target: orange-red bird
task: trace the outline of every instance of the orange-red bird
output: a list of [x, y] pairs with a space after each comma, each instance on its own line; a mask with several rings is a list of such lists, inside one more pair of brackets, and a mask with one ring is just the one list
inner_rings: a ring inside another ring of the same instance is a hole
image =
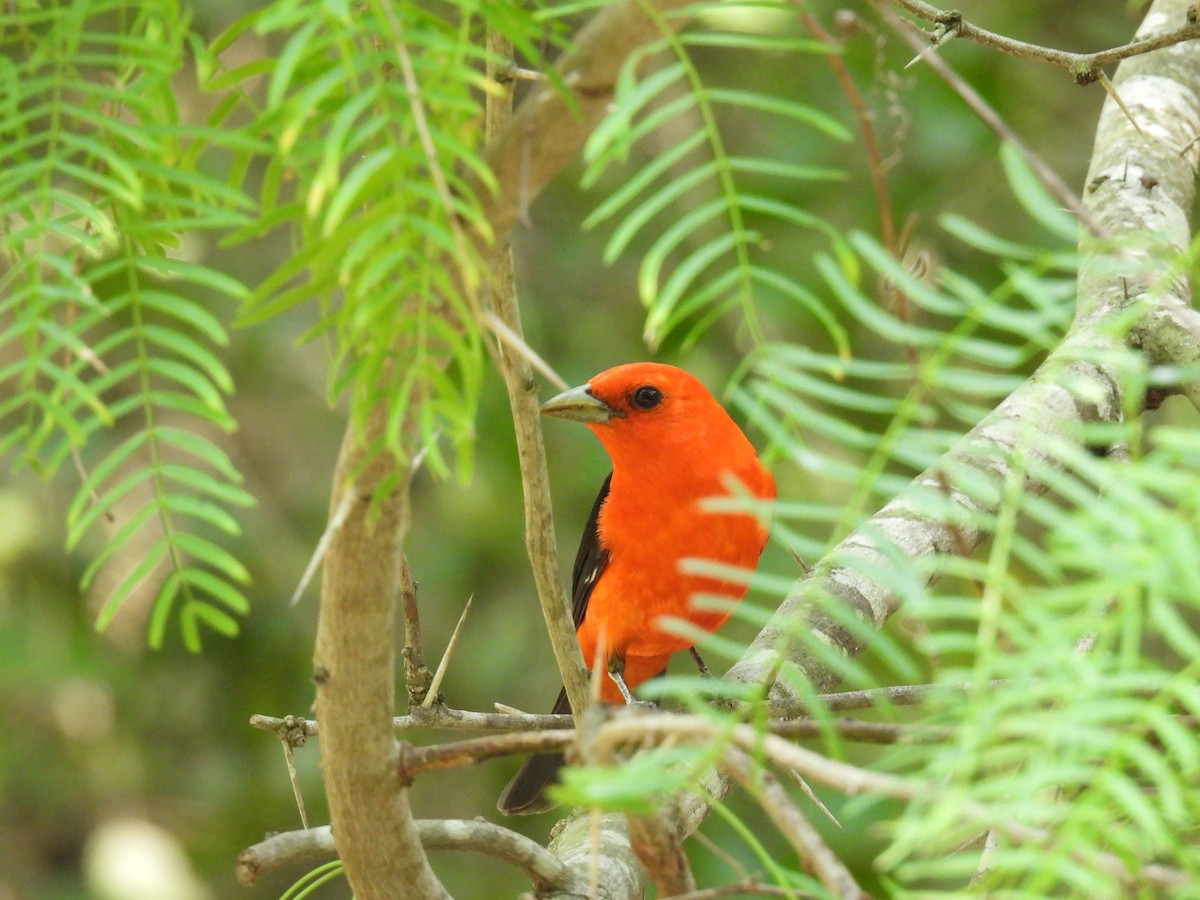
[[[590, 665], [600, 648], [610, 671], [621, 675], [630, 690], [665, 671], [671, 654], [692, 647], [692, 641], [662, 629], [658, 620], [664, 616], [684, 619], [710, 633], [729, 619], [729, 613], [693, 608], [692, 595], [707, 594], [741, 601], [747, 588], [742, 583], [681, 571], [680, 560], [699, 559], [753, 570], [768, 536], [766, 527], [750, 512], [707, 509], [704, 501], [742, 491], [766, 501], [775, 498], [775, 482], [740, 429], [698, 379], [677, 367], [652, 363], [634, 363], [605, 370], [583, 385], [560, 394], [542, 405], [542, 414], [581, 421], [595, 433], [610, 456], [614, 468], [602, 486], [586, 526], [573, 569], [573, 617], [584, 660]], [[503, 791], [497, 806], [506, 814], [535, 813], [551, 807], [543, 793], [564, 763], [560, 754], [532, 756]], [[624, 701], [615, 679], [604, 677], [600, 697], [611, 704]], [[571, 711], [564, 690], [554, 708], [557, 714]]]

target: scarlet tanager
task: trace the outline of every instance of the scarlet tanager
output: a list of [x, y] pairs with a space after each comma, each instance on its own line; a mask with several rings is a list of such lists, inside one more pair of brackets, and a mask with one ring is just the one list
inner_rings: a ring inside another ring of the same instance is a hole
[[[586, 526], [572, 571], [573, 617], [584, 660], [591, 665], [599, 648], [612, 676], [602, 679], [601, 698], [606, 703], [624, 702], [617, 677], [631, 690], [666, 670], [671, 654], [692, 648], [692, 641], [659, 627], [659, 617], [681, 618], [710, 633], [729, 619], [729, 612], [693, 608], [691, 597], [700, 593], [741, 601], [747, 589], [743, 583], [681, 571], [680, 560], [697, 559], [753, 570], [768, 536], [766, 527], [746, 510], [717, 511], [705, 508], [705, 501], [743, 491], [758, 499], [774, 499], [776, 483], [741, 430], [698, 379], [677, 367], [652, 363], [634, 363], [605, 370], [583, 385], [557, 395], [542, 406], [542, 414], [584, 422], [600, 440], [611, 458], [613, 470], [601, 487]], [[507, 785], [497, 804], [504, 814], [536, 813], [551, 808], [543, 790], [555, 780], [564, 760], [560, 753], [532, 756]], [[554, 708], [555, 713], [571, 712], [564, 690]]]

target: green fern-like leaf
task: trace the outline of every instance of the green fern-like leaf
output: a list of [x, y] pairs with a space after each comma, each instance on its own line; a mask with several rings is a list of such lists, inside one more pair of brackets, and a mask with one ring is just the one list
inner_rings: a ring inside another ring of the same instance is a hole
[[69, 546], [93, 550], [82, 584], [94, 587], [102, 570], [117, 569], [96, 624], [103, 629], [135, 591], [153, 596], [150, 643], [161, 646], [171, 610], [182, 607], [181, 625], [187, 646], [198, 650], [202, 626], [226, 634], [236, 632], [236, 621], [223, 610], [245, 613], [246, 569], [202, 531], [234, 539], [239, 529], [230, 509], [251, 503], [232, 464], [207, 434], [235, 427], [223, 400], [234, 385], [220, 354], [227, 342], [224, 325], [197, 297], [243, 298], [245, 291], [234, 279], [174, 254], [180, 232], [242, 226], [252, 206], [242, 194], [204, 172], [199, 162], [220, 133], [180, 122], [173, 82], [183, 67], [187, 22], [174, 3], [95, 2], [17, 6], [0, 15], [0, 76], [9, 86], [0, 123], [0, 258], [4, 259], [0, 341], [17, 360], [0, 372], [8, 398], [0, 409], [6, 432], [3, 447], [49, 475], [74, 457], [84, 481], [68, 513]]
[[[791, 270], [769, 254], [763, 233], [751, 224], [759, 220], [827, 232], [824, 222], [782, 195], [748, 187], [751, 181], [777, 184], [843, 177], [837, 171], [730, 152], [720, 122], [726, 110], [747, 111], [791, 121], [837, 141], [849, 137], [844, 127], [819, 110], [784, 97], [705, 84], [692, 57], [693, 48], [714, 48], [728, 53], [827, 52], [827, 48], [799, 38], [705, 28], [705, 12], [716, 7], [700, 5], [700, 28], [675, 35], [663, 22], [663, 44], [648, 51], [665, 50], [675, 58], [640, 80], [635, 74], [644, 55], [630, 59], [619, 78], [614, 109], [590, 136], [585, 153], [588, 165], [583, 184], [595, 185], [609, 169], [636, 156], [638, 144], [668, 126], [673, 132], [668, 148], [647, 158], [586, 220], [585, 226], [617, 221], [604, 255], [611, 262], [658, 229], [641, 254], [639, 293], [648, 310], [644, 338], [654, 348], [670, 334], [687, 327], [685, 343], [696, 340], [714, 321], [734, 309], [740, 310], [749, 336], [756, 345], [764, 341], [756, 297], [763, 290], [799, 301], [827, 328], [841, 351], [845, 349], [844, 332], [809, 297]], [[701, 153], [708, 158], [681, 171], [684, 161]], [[782, 5], [753, 4], [756, 11], [787, 8]]]

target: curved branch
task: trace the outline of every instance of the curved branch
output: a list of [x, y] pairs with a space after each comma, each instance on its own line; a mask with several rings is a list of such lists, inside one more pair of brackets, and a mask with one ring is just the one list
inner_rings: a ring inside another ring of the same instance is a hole
[[[554, 855], [532, 840], [503, 827], [481, 820], [416, 820], [415, 826], [424, 850], [455, 850], [482, 853], [514, 865], [527, 873], [537, 889], [571, 889], [578, 880]], [[309, 860], [335, 857], [337, 853], [330, 825], [303, 830], [276, 834], [246, 849], [238, 858], [237, 877], [242, 886], [253, 886], [264, 873]]]

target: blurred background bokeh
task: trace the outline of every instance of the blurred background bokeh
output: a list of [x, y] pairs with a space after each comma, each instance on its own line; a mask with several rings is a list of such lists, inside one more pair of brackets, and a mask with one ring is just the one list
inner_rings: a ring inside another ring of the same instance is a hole
[[[345, 422], [343, 410], [327, 401], [327, 353], [319, 343], [297, 344], [314, 315], [301, 310], [264, 327], [236, 330], [226, 360], [238, 383], [230, 408], [242, 426], [225, 444], [259, 503], [245, 514], [238, 554], [253, 573], [253, 609], [236, 641], [210, 637], [201, 656], [186, 652], [174, 634], [159, 653], [146, 649], [144, 608], [129, 604], [103, 634], [93, 629], [99, 598], [77, 587], [90, 549], [65, 552], [63, 515], [76, 486], [69, 466], [51, 483], [7, 469], [0, 489], [0, 899], [89, 897], [170, 900], [279, 895], [300, 871], [270, 876], [250, 893], [236, 884], [232, 867], [239, 851], [268, 833], [300, 826], [279, 742], [246, 726], [251, 714], [308, 714], [313, 696], [310, 669], [317, 596], [311, 586], [294, 608], [288, 604], [324, 526], [332, 468]], [[419, 476], [408, 558], [419, 583], [426, 656], [436, 662], [468, 596], [476, 601], [442, 690], [450, 706], [487, 710], [495, 700], [535, 711], [549, 706], [558, 686], [525, 558], [517, 461], [502, 380], [489, 372], [478, 419], [476, 463], [470, 483]], [[863, 4], [853, 33], [844, 33], [847, 61], [871, 107], [890, 162], [889, 178], [898, 217], [916, 216], [914, 245], [989, 284], [991, 263], [941, 238], [937, 216], [956, 211], [1010, 238], [1030, 227], [1008, 190], [997, 156], [998, 141], [933, 74], [921, 66], [902, 70], [912, 53]], [[604, 266], [605, 227], [585, 232], [579, 226], [611, 181], [584, 193], [577, 168], [568, 171], [538, 200], [515, 238], [519, 288], [528, 342], [571, 384], [618, 362], [647, 358], [636, 286], [637, 252]], [[1102, 90], [1076, 87], [1064, 73], [957, 41], [943, 55], [1072, 186], [1082, 185]], [[860, 145], [844, 146], [784, 118], [764, 122], [729, 111], [726, 132], [733, 149], [750, 146], [789, 162], [843, 168], [846, 181], [805, 184], [802, 204], [840, 228], [877, 232], [877, 212]], [[964, 15], [998, 32], [1065, 49], [1097, 49], [1127, 41], [1140, 16], [1125, 3], [1045, 2], [978, 0], [963, 7]], [[853, 128], [851, 111], [820, 56], [763, 58], [712, 49], [697, 53], [706, 78], [722, 84], [765, 87], [815, 105]], [[567, 566], [608, 460], [586, 430], [551, 422], [546, 430], [563, 564]], [[494, 799], [517, 763], [513, 760], [421, 778], [412, 791], [417, 816], [497, 818]], [[517, 873], [485, 858], [442, 857], [434, 863], [452, 893], [463, 898], [513, 897], [526, 886]], [[719, 390], [741, 358], [735, 320], [686, 349], [668, 342], [654, 358], [686, 366]], [[252, 285], [288, 250], [284, 236], [231, 251], [214, 244], [196, 250], [211, 264]], [[802, 273], [825, 243], [816, 233], [772, 232], [770, 249]], [[310, 817], [326, 822], [316, 742], [296, 753]], [[194, 4], [197, 30], [211, 37], [254, 4], [208, 1]], [[829, 836], [837, 848], [869, 865], [871, 823], [846, 821], [849, 837]], [[775, 337], [825, 340], [800, 313], [787, 309], [768, 324]], [[801, 498], [821, 488], [783, 465], [776, 473], [783, 497]], [[736, 870], [701, 846], [700, 879], [732, 881]], [[198, 112], [212, 102], [181, 77], [180, 104]], [[543, 841], [554, 819], [543, 815], [510, 824]], [[798, 30], [797, 22], [744, 14], [748, 27]], [[704, 832], [716, 845], [734, 847], [726, 827], [714, 817]], [[812, 3], [811, 9], [834, 31], [832, 3]], [[248, 36], [238, 53], [272, 53]], [[236, 309], [217, 300], [213, 311], [228, 321]], [[348, 896], [341, 881], [320, 896]], [[766, 564], [787, 571], [780, 550]], [[750, 630], [735, 623], [729, 635], [745, 639]]]

